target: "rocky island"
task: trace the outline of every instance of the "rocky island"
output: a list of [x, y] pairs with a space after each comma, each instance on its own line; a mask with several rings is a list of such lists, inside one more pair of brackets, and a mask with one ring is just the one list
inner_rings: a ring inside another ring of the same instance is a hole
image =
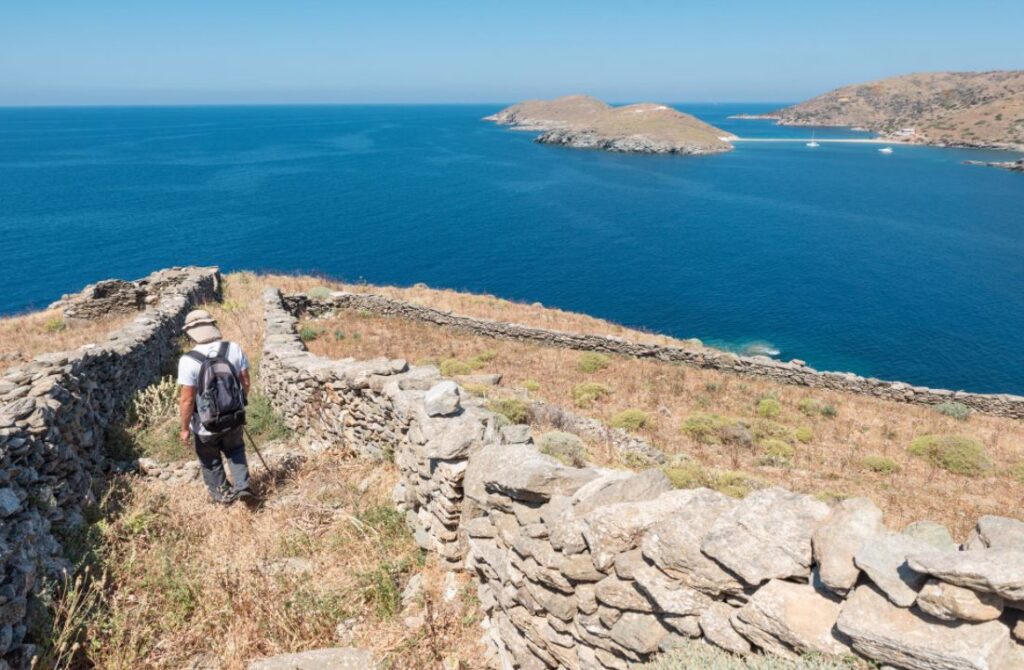
[[842, 87], [796, 105], [764, 115], [743, 115], [743, 118], [772, 118], [782, 125], [853, 127], [877, 132], [886, 140], [933, 145], [1024, 150], [1024, 70], [980, 72], [950, 72], [911, 74]]
[[541, 133], [535, 140], [540, 143], [565, 145], [576, 148], [599, 149], [618, 152], [697, 155], [721, 153], [732, 150], [731, 134], [691, 116], [661, 104], [643, 103], [614, 107], [590, 96], [574, 95], [548, 101], [528, 100], [511, 106], [485, 118], [499, 124]]

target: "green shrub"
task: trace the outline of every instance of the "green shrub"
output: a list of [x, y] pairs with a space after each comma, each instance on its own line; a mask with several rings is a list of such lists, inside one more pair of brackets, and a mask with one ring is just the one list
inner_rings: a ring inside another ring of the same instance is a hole
[[449, 377], [459, 375], [469, 374], [474, 370], [469, 364], [458, 359], [448, 358], [441, 361], [439, 366], [441, 374]]
[[246, 409], [246, 424], [249, 432], [263, 442], [288, 438], [290, 431], [286, 425], [281, 415], [273, 409], [268, 396], [254, 390], [249, 397]]
[[54, 333], [62, 331], [66, 329], [66, 324], [63, 318], [55, 316], [47, 320], [44, 325], [45, 331], [49, 333]]
[[585, 445], [579, 437], [573, 434], [559, 431], [551, 431], [540, 436], [537, 441], [538, 450], [542, 453], [553, 457], [565, 464], [575, 467], [583, 467], [590, 457]]
[[582, 408], [588, 408], [592, 406], [594, 402], [602, 399], [611, 393], [611, 389], [606, 385], [594, 382], [585, 382], [574, 387], [573, 392], [573, 399], [576, 406]]
[[525, 424], [529, 422], [530, 414], [529, 407], [526, 402], [518, 399], [510, 398], [503, 399], [494, 399], [489, 402], [487, 406], [490, 410], [505, 417], [514, 424]]
[[763, 418], [772, 419], [778, 417], [781, 411], [781, 406], [777, 399], [770, 398], [764, 398], [758, 402], [757, 409], [758, 416]]
[[304, 342], [309, 342], [317, 339], [320, 333], [316, 328], [309, 326], [303, 326], [299, 332], [299, 339]]
[[826, 490], [813, 495], [818, 500], [826, 503], [832, 505], [843, 501], [850, 497], [849, 495], [840, 491]]
[[522, 387], [529, 392], [533, 393], [540, 390], [541, 384], [537, 381], [532, 379], [528, 379], [522, 382]]
[[875, 472], [881, 474], [889, 475], [898, 472], [900, 469], [899, 465], [892, 459], [879, 455], [869, 455], [862, 460], [862, 464], [864, 468]]
[[794, 434], [795, 438], [802, 443], [810, 443], [813, 439], [813, 432], [811, 428], [804, 426], [802, 426], [797, 428]]
[[611, 359], [606, 355], [595, 352], [583, 352], [578, 359], [578, 369], [583, 372], [588, 373], [592, 373], [606, 368], [611, 364]]
[[725, 495], [736, 498], [742, 498], [749, 494], [751, 490], [764, 486], [761, 481], [741, 471], [720, 471], [715, 474], [711, 488]]
[[323, 286], [319, 286], [311, 288], [307, 292], [307, 296], [312, 299], [317, 300], [325, 300], [330, 298], [332, 294], [332, 290]]
[[911, 454], [926, 459], [934, 465], [953, 473], [968, 476], [974, 476], [980, 474], [991, 467], [991, 463], [981, 444], [974, 439], [961, 436], [926, 435], [919, 437], [912, 441], [908, 449]]
[[934, 410], [938, 413], [955, 419], [959, 421], [965, 421], [973, 411], [967, 406], [958, 402], [944, 402], [934, 406]]
[[766, 419], [758, 419], [753, 422], [752, 429], [753, 438], [760, 443], [769, 439], [774, 439], [792, 443], [795, 438], [793, 430], [782, 424]]
[[795, 452], [795, 448], [786, 442], [776, 439], [767, 439], [762, 444], [762, 454], [761, 463], [766, 465], [785, 466], [790, 464]]
[[677, 464], [661, 468], [675, 489], [685, 489], [707, 487], [731, 497], [743, 498], [752, 490], [761, 486], [761, 482], [748, 474], [740, 471], [720, 471], [708, 470], [695, 461], [687, 461]]
[[822, 405], [817, 400], [810, 398], [804, 398], [798, 402], [798, 410], [802, 413], [808, 416], [814, 416], [821, 413]]
[[610, 425], [614, 428], [618, 428], [633, 431], [646, 427], [650, 423], [651, 419], [650, 415], [639, 409], [631, 408], [622, 411], [616, 414], [611, 418]]
[[838, 415], [838, 411], [833, 405], [827, 404], [822, 407], [820, 411], [821, 415], [830, 418], [834, 418]]
[[704, 487], [709, 485], [710, 481], [709, 473], [698, 463], [693, 461], [677, 465], [663, 467], [662, 470], [669, 480], [674, 488], [679, 489], [687, 489]]
[[334, 329], [333, 334], [335, 341], [341, 341], [346, 338], [345, 333], [339, 329]]
[[682, 431], [696, 441], [703, 444], [722, 444], [721, 431], [732, 422], [727, 418], [716, 414], [702, 413], [695, 413], [685, 419], [681, 427]]
[[487, 397], [490, 393], [493, 387], [481, 384], [469, 383], [463, 383], [462, 386], [463, 390], [472, 395], [479, 397]]
[[495, 350], [487, 350], [474, 356], [470, 360], [470, 364], [476, 367], [482, 367], [493, 360], [499, 355]]

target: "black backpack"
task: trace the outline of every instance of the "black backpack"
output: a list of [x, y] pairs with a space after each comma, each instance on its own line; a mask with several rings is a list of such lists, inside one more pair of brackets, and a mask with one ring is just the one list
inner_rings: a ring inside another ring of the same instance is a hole
[[201, 364], [196, 387], [195, 414], [197, 420], [206, 430], [215, 435], [243, 426], [245, 422], [245, 407], [246, 401], [237, 369], [227, 358], [229, 342], [222, 342], [214, 354], [206, 356], [196, 351], [190, 351], [186, 355]]

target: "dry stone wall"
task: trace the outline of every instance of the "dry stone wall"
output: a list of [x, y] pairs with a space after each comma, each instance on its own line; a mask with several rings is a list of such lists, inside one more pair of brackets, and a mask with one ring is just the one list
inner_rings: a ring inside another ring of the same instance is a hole
[[[143, 285], [160, 286], [145, 311], [102, 343], [67, 352], [41, 355], [19, 368], [8, 369], [0, 378], [0, 669], [27, 667], [35, 649], [24, 643], [30, 598], [45, 576], [58, 574], [66, 565], [58, 537], [83, 525], [82, 506], [93, 501], [93, 480], [110, 465], [103, 448], [107, 428], [121, 417], [134, 392], [156, 381], [176, 351], [181, 325], [189, 308], [218, 297], [220, 284], [217, 268], [192, 268], [163, 270], [142, 281]], [[104, 293], [103, 310], [124, 313], [138, 308], [134, 292], [123, 292], [130, 304], [116, 305]]]
[[292, 295], [284, 299], [291, 310], [316, 315], [339, 309], [353, 309], [425, 322], [472, 334], [503, 339], [537, 342], [545, 345], [676, 362], [696, 367], [767, 378], [783, 383], [873, 396], [894, 401], [928, 405], [955, 401], [987, 414], [1024, 419], [1024, 397], [1006, 394], [981, 394], [915, 386], [905, 383], [866, 378], [851, 373], [818, 371], [797, 360], [785, 362], [762, 356], [740, 356], [721, 351], [637, 343], [614, 337], [564, 332], [457, 315], [373, 294], [335, 292], [326, 298]]
[[[832, 657], [856, 653], [883, 665], [914, 670], [1018, 670], [1024, 666], [1024, 521], [983, 516], [965, 546], [956, 545], [941, 525], [920, 521], [898, 532], [884, 527], [881, 511], [868, 499], [851, 499], [832, 507], [811, 497], [777, 488], [758, 490], [740, 501], [708, 489], [674, 490], [660, 469], [637, 473], [593, 467], [570, 467], [536, 450], [529, 426], [514, 426], [463, 396], [457, 383], [442, 379], [433, 367], [410, 367], [403, 361], [330, 361], [308, 353], [296, 333], [297, 311], [310, 308], [306, 299], [286, 299], [273, 289], [264, 295], [267, 325], [263, 367], [266, 390], [293, 428], [311, 433], [325, 448], [335, 444], [373, 457], [391, 453], [403, 476], [393, 495], [420, 544], [476, 578], [493, 668], [625, 669], [697, 637], [739, 655], [762, 652], [789, 657], [809, 653]], [[336, 295], [330, 306], [363, 308], [367, 303]]]

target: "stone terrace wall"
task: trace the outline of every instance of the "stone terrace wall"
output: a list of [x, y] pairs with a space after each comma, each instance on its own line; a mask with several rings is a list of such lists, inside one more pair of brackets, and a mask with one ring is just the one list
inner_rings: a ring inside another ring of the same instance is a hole
[[0, 377], [0, 617], [0, 669], [26, 667], [34, 651], [24, 643], [26, 611], [32, 592], [46, 573], [57, 573], [65, 564], [57, 536], [83, 524], [81, 506], [92, 501], [94, 476], [108, 465], [103, 448], [106, 429], [122, 415], [133, 393], [155, 381], [176, 350], [185, 313], [196, 304], [219, 297], [220, 279], [217, 268], [190, 268], [164, 270], [148, 278], [159, 282], [161, 290], [148, 309], [102, 343], [68, 352], [45, 354], [19, 368], [10, 369]]
[[909, 384], [862, 377], [851, 373], [818, 371], [796, 360], [784, 362], [761, 356], [738, 356], [727, 352], [635, 343], [616, 337], [570, 333], [457, 315], [372, 294], [333, 292], [329, 298], [313, 298], [303, 295], [289, 295], [284, 298], [291, 311], [316, 315], [339, 309], [358, 309], [385, 316], [394, 316], [433, 324], [472, 334], [503, 339], [537, 342], [545, 345], [676, 362], [692, 366], [752, 376], [765, 377], [782, 383], [868, 395], [894, 401], [930, 405], [953, 401], [962, 403], [977, 411], [993, 415], [1024, 419], [1024, 397], [1005, 394], [981, 394], [913, 386]]
[[476, 576], [492, 666], [533, 670], [627, 668], [689, 638], [700, 638], [740, 655], [760, 651], [791, 657], [800, 652], [839, 656], [855, 652], [882, 664], [917, 670], [1007, 670], [1024, 668], [1024, 521], [983, 516], [966, 545], [960, 548], [941, 525], [920, 521], [898, 532], [884, 528], [880, 510], [868, 499], [850, 499], [836, 506], [778, 488], [760, 490], [739, 501], [707, 489], [674, 490], [659, 469], [636, 473], [591, 467], [572, 468], [536, 451], [527, 426], [511, 426], [472, 400], [464, 400], [455, 382], [441, 381], [435, 368], [409, 368], [404, 361], [329, 361], [309, 354], [295, 333], [300, 300], [283, 301], [278, 291], [263, 296], [268, 311], [263, 383], [292, 426], [361, 453], [392, 453], [403, 475], [394, 497], [421, 545]]

